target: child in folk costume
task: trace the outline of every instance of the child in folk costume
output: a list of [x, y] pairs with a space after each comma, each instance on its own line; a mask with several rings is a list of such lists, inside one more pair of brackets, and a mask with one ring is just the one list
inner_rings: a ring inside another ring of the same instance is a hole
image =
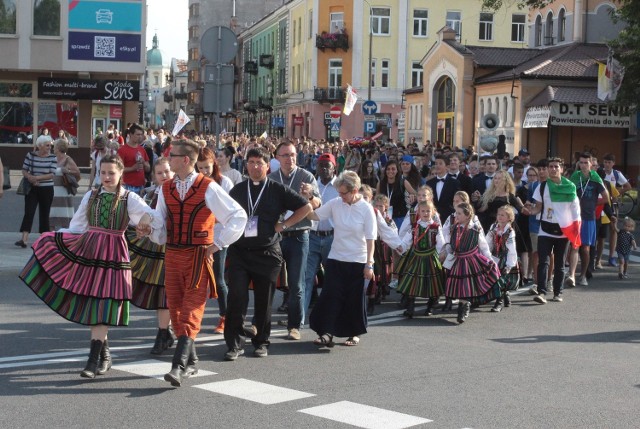
[[[162, 353], [173, 345], [175, 337], [170, 326], [170, 318], [164, 285], [165, 261], [165, 245], [154, 244], [148, 237], [137, 237], [135, 229], [129, 228], [125, 234], [127, 240], [131, 262], [132, 276], [132, 296], [131, 303], [139, 308], [147, 310], [156, 310], [158, 325], [158, 330], [154, 345], [149, 353], [158, 355]], [[159, 192], [161, 192], [162, 184], [167, 180], [173, 178], [174, 174], [169, 167], [169, 159], [162, 157], [157, 160], [153, 168], [154, 187], [148, 189], [144, 198], [151, 208], [155, 209]]]
[[441, 263], [438, 257], [445, 243], [443, 238], [441, 225], [433, 219], [437, 213], [434, 204], [429, 201], [423, 201], [416, 206], [419, 218], [412, 231], [407, 232], [403, 239], [403, 249], [408, 249], [406, 256], [402, 258], [398, 267], [400, 278], [397, 291], [408, 297], [408, 307], [404, 315], [412, 319], [414, 311], [416, 297], [428, 298], [427, 307], [425, 315], [433, 315], [432, 310], [440, 295], [444, 293], [445, 278]]
[[91, 343], [89, 357], [85, 368], [80, 375], [88, 379], [106, 373], [111, 366], [111, 357], [107, 341], [108, 326], [126, 326], [129, 322], [129, 301], [132, 297], [131, 267], [124, 232], [129, 224], [156, 231], [160, 235], [164, 234], [164, 223], [162, 217], [147, 205], [141, 197], [122, 188], [121, 179], [124, 168], [122, 160], [116, 155], [108, 155], [102, 158], [99, 168], [101, 183], [100, 187], [85, 194], [67, 229], [45, 233], [33, 244], [34, 254], [20, 274], [20, 278], [53, 310], [66, 319], [81, 324], [91, 326]]
[[509, 291], [514, 291], [518, 289], [520, 285], [520, 275], [517, 263], [517, 254], [515, 230], [511, 227], [515, 219], [515, 212], [513, 207], [509, 205], [504, 205], [497, 210], [497, 221], [491, 227], [486, 236], [486, 240], [492, 255], [492, 259], [496, 262], [502, 275], [502, 285], [501, 295], [496, 301], [494, 307], [490, 310], [493, 312], [500, 312], [503, 307], [509, 307], [511, 302], [509, 295]]
[[618, 275], [620, 279], [627, 278], [627, 271], [629, 258], [632, 248], [634, 251], [637, 247], [633, 233], [636, 225], [634, 220], [625, 216], [623, 224], [623, 230], [618, 232], [618, 239], [616, 247], [616, 251], [618, 256], [619, 271]]
[[460, 300], [459, 304], [457, 322], [462, 323], [468, 318], [472, 304], [482, 304], [497, 299], [500, 295], [500, 273], [496, 264], [492, 259], [482, 228], [472, 222], [475, 214], [472, 206], [466, 202], [455, 207], [455, 224], [451, 226], [449, 243], [444, 246], [447, 255], [443, 266], [449, 270], [446, 282], [446, 293], [447, 298]]

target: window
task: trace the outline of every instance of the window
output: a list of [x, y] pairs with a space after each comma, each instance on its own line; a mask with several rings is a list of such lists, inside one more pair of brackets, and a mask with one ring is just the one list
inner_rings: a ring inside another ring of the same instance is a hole
[[376, 70], [376, 59], [372, 59], [371, 62], [371, 66], [370, 85], [371, 87], [375, 87], [375, 77], [377, 73]]
[[534, 27], [535, 35], [534, 45], [537, 46], [541, 46], [542, 42], [542, 26], [541, 17], [539, 14], [536, 18], [536, 19]]
[[382, 60], [381, 65], [381, 87], [384, 88], [388, 88], [389, 86], [389, 60]]
[[390, 35], [390, 8], [371, 8], [371, 23], [372, 33], [375, 35]]
[[428, 19], [428, 10], [416, 9], [413, 13], [413, 36], [420, 37], [427, 37]]
[[16, 34], [16, 11], [15, 0], [0, 0], [0, 34]]
[[522, 14], [512, 14], [511, 38], [511, 42], [524, 42], [524, 35], [526, 19], [526, 15]]
[[457, 11], [447, 11], [446, 16], [446, 26], [452, 29], [456, 32], [456, 37], [460, 40], [461, 32], [461, 12]]
[[191, 17], [195, 17], [199, 16], [199, 3], [194, 3], [189, 6], [189, 16]]
[[297, 81], [296, 83], [295, 74], [295, 70], [296, 72], [295, 66], [292, 66], [291, 74], [292, 80], [292, 92], [298, 92]]
[[313, 24], [313, 10], [309, 10], [308, 17], [308, 38], [312, 38]]
[[561, 9], [558, 16], [558, 41], [560, 42], [565, 41], [566, 37], [566, 21], [565, 10]]
[[294, 20], [293, 23], [293, 31], [292, 46], [295, 47], [296, 45], [296, 37], [297, 25], [297, 21]]
[[545, 24], [544, 44], [547, 45], [553, 45], [554, 43], [553, 20], [553, 13], [549, 12], [546, 19]]
[[486, 41], [492, 41], [493, 13], [480, 13], [479, 30], [479, 40]]
[[344, 27], [344, 13], [342, 12], [333, 12], [335, 13], [330, 13], [330, 33], [337, 33], [342, 31]]
[[60, 36], [60, 9], [61, 9], [59, 0], [34, 0], [33, 34], [37, 36]]
[[411, 77], [412, 87], [415, 87], [423, 85], [423, 69], [419, 62], [413, 62], [412, 65], [411, 73]]
[[154, 77], [154, 84], [155, 86], [159, 86], [159, 76], [156, 72], [153, 77]]
[[340, 88], [342, 85], [342, 60], [329, 60], [329, 88]]
[[298, 45], [302, 44], [301, 43], [302, 35], [302, 17], [299, 17], [298, 22]]

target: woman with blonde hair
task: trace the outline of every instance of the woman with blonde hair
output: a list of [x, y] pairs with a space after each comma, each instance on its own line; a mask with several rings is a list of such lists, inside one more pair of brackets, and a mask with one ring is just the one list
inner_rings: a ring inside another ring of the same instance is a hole
[[492, 224], [495, 223], [498, 209], [503, 206], [508, 204], [515, 208], [518, 212], [522, 212], [528, 215], [528, 211], [524, 206], [522, 202], [515, 194], [515, 186], [509, 173], [504, 170], [498, 170], [495, 174], [490, 186], [483, 195], [479, 203], [478, 216], [484, 231], [488, 231]]

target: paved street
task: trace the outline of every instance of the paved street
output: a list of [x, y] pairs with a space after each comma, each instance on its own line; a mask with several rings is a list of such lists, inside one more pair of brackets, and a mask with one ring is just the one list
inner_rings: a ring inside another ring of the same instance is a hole
[[[176, 390], [160, 379], [170, 367], [171, 352], [156, 358], [148, 353], [155, 337], [155, 314], [132, 308], [130, 327], [112, 329], [109, 335], [115, 366], [108, 374], [89, 381], [78, 377], [88, 355], [89, 329], [66, 321], [51, 312], [16, 276], [32, 251], [13, 246], [22, 214], [22, 198], [15, 196], [15, 187], [0, 200], [0, 410], [6, 428], [132, 427], [147, 428], [180, 427], [251, 428], [406, 428], [637, 428], [640, 405], [640, 332], [638, 310], [640, 299], [640, 258], [635, 256], [629, 279], [618, 281], [615, 267], [599, 271], [588, 286], [566, 290], [564, 303], [534, 304], [525, 288], [513, 300], [512, 306], [495, 315], [486, 306], [472, 313], [467, 323], [457, 325], [454, 312], [405, 320], [397, 306], [398, 295], [394, 292], [370, 320], [370, 329], [357, 347], [337, 346], [329, 351], [319, 351], [311, 344], [314, 334], [304, 329], [302, 342], [285, 341], [285, 332], [275, 323], [269, 357], [262, 359], [245, 356], [234, 362], [222, 362], [225, 349], [221, 335], [211, 334], [217, 320], [217, 304], [210, 300], [198, 345], [201, 373]], [[420, 315], [424, 301], [415, 312]]]

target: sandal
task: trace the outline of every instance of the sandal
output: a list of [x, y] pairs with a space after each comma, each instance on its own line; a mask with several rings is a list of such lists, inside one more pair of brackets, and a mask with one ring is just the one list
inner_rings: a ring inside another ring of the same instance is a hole
[[351, 337], [350, 337], [345, 341], [344, 345], [347, 346], [356, 346], [358, 345], [360, 340], [359, 337], [355, 336]]
[[312, 342], [317, 346], [321, 348], [328, 347], [330, 347], [328, 348], [334, 347], [333, 336], [328, 334], [325, 334], [320, 336]]

